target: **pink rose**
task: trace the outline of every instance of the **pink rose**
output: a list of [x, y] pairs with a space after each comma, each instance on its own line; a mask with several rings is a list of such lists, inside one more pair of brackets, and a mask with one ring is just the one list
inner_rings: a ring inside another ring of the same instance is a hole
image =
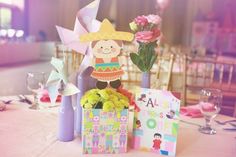
[[149, 43], [154, 41], [157, 40], [157, 39], [160, 35], [160, 31], [159, 29], [155, 29], [151, 31], [145, 31], [137, 32], [135, 35], [135, 39], [140, 42], [145, 43]]
[[152, 30], [153, 34], [153, 40], [157, 40], [157, 39], [161, 34], [161, 32], [159, 28], [155, 28]]
[[157, 24], [157, 25], [161, 23], [161, 18], [157, 15], [152, 14], [147, 16], [146, 15], [146, 19], [147, 19], [149, 23]]
[[135, 18], [134, 21], [137, 25], [146, 26], [148, 23], [148, 21], [145, 16], [139, 16]]
[[140, 31], [142, 32], [137, 32], [135, 35], [135, 39], [140, 42], [146, 43], [150, 42], [151, 38], [152, 40], [153, 32], [151, 31]]

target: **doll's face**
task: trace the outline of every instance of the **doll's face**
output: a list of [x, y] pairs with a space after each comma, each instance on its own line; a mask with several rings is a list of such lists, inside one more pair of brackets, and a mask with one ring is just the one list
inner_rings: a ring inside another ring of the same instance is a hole
[[92, 47], [94, 56], [97, 58], [110, 58], [115, 57], [119, 55], [121, 49], [122, 43], [121, 41], [109, 40], [99, 40], [101, 41], [96, 41], [92, 43]]

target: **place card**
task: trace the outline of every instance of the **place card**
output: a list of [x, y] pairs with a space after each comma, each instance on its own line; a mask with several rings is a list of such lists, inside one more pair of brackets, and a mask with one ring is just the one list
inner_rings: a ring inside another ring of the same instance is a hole
[[176, 144], [177, 140], [179, 116], [180, 104], [179, 96], [180, 94], [167, 91], [158, 90], [152, 89], [147, 89], [141, 88], [136, 94], [136, 101], [137, 107], [134, 118], [133, 145], [134, 149], [137, 149], [145, 151], [149, 151], [158, 154], [170, 156], [175, 156], [176, 152]]

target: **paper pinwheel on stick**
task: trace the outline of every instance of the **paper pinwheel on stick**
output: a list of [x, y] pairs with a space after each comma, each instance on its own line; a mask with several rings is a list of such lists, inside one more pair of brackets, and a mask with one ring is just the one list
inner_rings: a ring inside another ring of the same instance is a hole
[[58, 138], [59, 140], [64, 142], [73, 140], [74, 136], [74, 110], [72, 106], [71, 95], [73, 95], [79, 92], [79, 91], [76, 86], [71, 83], [69, 83], [67, 75], [67, 69], [66, 69], [64, 60], [61, 60], [53, 57], [50, 63], [54, 66], [55, 70], [52, 70], [49, 77], [46, 85], [47, 87], [51, 103], [55, 103], [57, 97], [60, 93], [63, 96], [61, 106], [59, 112], [59, 123]]
[[77, 16], [75, 22], [74, 30], [73, 31], [62, 27], [56, 26], [58, 32], [61, 40], [63, 44], [71, 49], [75, 50], [76, 52], [80, 53], [85, 56], [80, 66], [79, 73], [80, 75], [87, 67], [91, 66], [92, 55], [91, 51], [89, 47], [89, 43], [81, 43], [79, 39], [82, 34], [85, 34], [90, 32], [94, 32], [98, 30], [100, 26], [100, 22], [96, 20], [97, 13], [100, 1], [101, 0], [96, 0], [94, 1], [78, 11]]
[[55, 102], [58, 95], [60, 94], [64, 96], [68, 96], [73, 95], [79, 92], [79, 91], [76, 86], [71, 83], [69, 83], [68, 79], [66, 73], [67, 75], [67, 73], [64, 61], [53, 57], [51, 61], [51, 63], [54, 67], [57, 70], [54, 70], [51, 72], [49, 77], [47, 81], [47, 85], [46, 85], [48, 90], [49, 96], [52, 103], [54, 103]]

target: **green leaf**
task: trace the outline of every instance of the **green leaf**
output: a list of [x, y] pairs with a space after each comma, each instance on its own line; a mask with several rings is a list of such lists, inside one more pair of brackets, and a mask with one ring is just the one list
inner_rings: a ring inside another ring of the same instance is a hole
[[130, 53], [130, 57], [132, 61], [135, 65], [139, 65], [138, 64], [140, 60], [140, 57], [135, 53]]
[[151, 59], [148, 69], [148, 71], [150, 71], [157, 58], [157, 56], [158, 55], [154, 54]]
[[147, 68], [145, 66], [144, 62], [141, 60], [140, 60], [137, 66], [138, 66], [139, 69], [143, 72], [145, 72]]
[[141, 71], [145, 71], [146, 68], [144, 64], [143, 60], [140, 59], [140, 56], [135, 53], [131, 53], [130, 56], [130, 57], [132, 61]]
[[155, 55], [154, 49], [150, 46], [148, 49], [147, 55], [147, 59], [148, 65], [150, 65], [151, 59], [153, 55]]
[[139, 55], [141, 60], [144, 60], [145, 58], [145, 56], [146, 50], [144, 46], [140, 46], [139, 51]]
[[133, 53], [130, 54], [130, 57], [132, 61], [140, 70], [144, 72], [149, 71], [152, 67], [156, 60], [157, 56], [155, 53], [155, 48], [157, 45], [155, 40], [154, 42], [146, 44], [147, 43], [139, 43], [138, 53], [137, 54]]

